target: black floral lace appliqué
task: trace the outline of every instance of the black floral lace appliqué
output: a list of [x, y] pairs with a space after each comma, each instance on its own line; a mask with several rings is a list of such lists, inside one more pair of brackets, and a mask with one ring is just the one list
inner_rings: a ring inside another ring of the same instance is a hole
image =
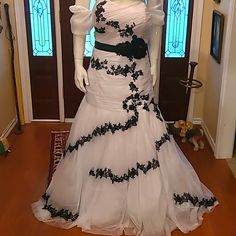
[[161, 146], [168, 141], [170, 141], [170, 137], [168, 133], [167, 133], [163, 134], [163, 135], [160, 140], [159, 140], [155, 142], [156, 150], [159, 151], [160, 151]]
[[135, 23], [134, 22], [130, 25], [126, 24], [125, 29], [123, 29], [119, 28], [118, 32], [119, 32], [121, 37], [128, 37], [133, 35], [134, 33], [133, 28], [135, 27]]
[[98, 57], [96, 60], [93, 56], [90, 61], [91, 65], [91, 68], [93, 68], [97, 70], [105, 69], [109, 69], [108, 68], [107, 66], [108, 62], [107, 60], [101, 61]]
[[106, 0], [105, 0], [101, 2], [96, 5], [95, 15], [96, 17], [96, 22], [105, 21], [106, 19], [103, 14], [104, 14], [105, 10], [103, 7], [107, 2]]
[[91, 134], [89, 134], [86, 136], [81, 136], [74, 145], [70, 144], [69, 145], [66, 149], [64, 153], [64, 158], [66, 154], [68, 152], [73, 152], [74, 150], [78, 150], [79, 147], [84, 145], [86, 143], [90, 142], [94, 137], [101, 136], [105, 135], [107, 133], [111, 133], [113, 134], [118, 131], [125, 131], [134, 126], [137, 126], [138, 119], [138, 115], [136, 112], [135, 115], [131, 116], [125, 123], [121, 124], [122, 123], [113, 124], [110, 122], [100, 126], [98, 126], [93, 130]]
[[151, 104], [153, 104], [153, 111], [155, 112], [156, 116], [156, 118], [163, 122], [163, 120], [160, 110], [158, 106], [159, 105], [154, 102], [154, 97], [151, 101]]
[[105, 27], [101, 27], [99, 28], [95, 27], [95, 31], [99, 33], [105, 33]]
[[136, 111], [137, 113], [137, 107], [143, 106], [143, 110], [144, 109], [149, 111], [148, 103], [149, 99], [149, 94], [145, 95], [141, 95], [141, 93], [135, 92], [137, 93], [133, 93], [129, 96], [122, 102], [123, 104], [123, 109], [127, 111], [128, 112], [132, 111]]
[[103, 178], [110, 179], [112, 183], [120, 183], [125, 181], [129, 181], [130, 179], [134, 179], [135, 177], [139, 175], [140, 172], [142, 172], [145, 174], [152, 169], [154, 170], [160, 167], [159, 162], [158, 160], [153, 158], [152, 161], [148, 161], [148, 163], [146, 164], [140, 164], [138, 161], [135, 168], [128, 169], [127, 173], [126, 173], [121, 176], [119, 176], [113, 173], [112, 170], [107, 168], [103, 169], [91, 169], [89, 173], [90, 176], [95, 176], [93, 177], [98, 178], [102, 179]]
[[68, 220], [74, 221], [79, 217], [79, 213], [75, 213], [75, 214], [70, 211], [66, 209], [57, 209], [50, 204], [49, 205], [48, 201], [50, 197], [49, 195], [45, 193], [42, 197], [42, 198], [45, 202], [43, 209], [49, 211], [51, 215], [51, 218], [59, 217], [65, 219], [63, 220], [70, 221]]
[[180, 194], [174, 194], [174, 198], [175, 204], [177, 204], [181, 205], [185, 203], [185, 202], [189, 202], [194, 206], [198, 207], [202, 207], [202, 206], [206, 208], [209, 207], [213, 206], [217, 200], [215, 197], [205, 198], [200, 199], [196, 196], [192, 196], [191, 194], [187, 193], [183, 193], [182, 195]]
[[107, 25], [112, 27], [116, 29], [120, 29], [120, 26], [118, 21], [116, 21], [110, 20], [112, 21], [107, 21], [106, 24]]
[[126, 24], [125, 28], [123, 30], [120, 26], [119, 21], [115, 21], [111, 20], [112, 21], [107, 21], [106, 24], [107, 25], [112, 27], [118, 30], [119, 33], [121, 37], [128, 37], [133, 35], [134, 33], [133, 28], [135, 27], [135, 23], [134, 22], [130, 25]]
[[131, 91], [134, 92], [138, 92], [138, 87], [133, 83], [135, 82], [131, 82], [129, 85]]
[[90, 61], [91, 65], [91, 68], [93, 68], [97, 70], [105, 69], [107, 74], [110, 75], [114, 75], [116, 76], [121, 75], [125, 77], [127, 77], [129, 73], [133, 79], [133, 81], [135, 81], [140, 77], [138, 76], [143, 76], [143, 72], [140, 68], [140, 70], [136, 70], [137, 63], [135, 62], [134, 62], [130, 65], [126, 64], [123, 68], [121, 65], [115, 66], [116, 65], [111, 65], [108, 69], [108, 62], [106, 59], [104, 60], [103, 61], [98, 58], [95, 59], [93, 56]]
[[[119, 21], [109, 20], [111, 21], [106, 21], [106, 17], [104, 16], [105, 10], [103, 6], [108, 2], [105, 0], [96, 5], [95, 15], [96, 17], [96, 22], [106, 22], [104, 23], [108, 26], [114, 27], [113, 28], [117, 29], [120, 34], [121, 37], [127, 37], [132, 36], [134, 32], [133, 31], [134, 26], [135, 28], [135, 24], [134, 22], [130, 25], [126, 24], [125, 29], [122, 29], [120, 26]], [[100, 27], [102, 28], [95, 28], [96, 31], [100, 33], [104, 33], [105, 31], [105, 27]]]
[[143, 71], [141, 70], [136, 70], [137, 63], [135, 62], [134, 61], [131, 65], [127, 65], [127, 64], [123, 67], [119, 65], [118, 66], [112, 65], [111, 65], [110, 69], [107, 70], [107, 74], [115, 75], [116, 76], [121, 75], [125, 77], [127, 77], [128, 74], [131, 74], [131, 76], [135, 82], [137, 80], [139, 76], [143, 76]]

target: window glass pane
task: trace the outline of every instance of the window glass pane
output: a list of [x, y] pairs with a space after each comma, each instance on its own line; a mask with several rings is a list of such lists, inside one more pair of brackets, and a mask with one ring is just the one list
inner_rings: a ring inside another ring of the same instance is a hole
[[[90, 32], [86, 34], [85, 50], [84, 55], [84, 56], [89, 57], [93, 56], [92, 55], [93, 48], [95, 43], [95, 38], [94, 34], [95, 32], [95, 28], [92, 28]], [[90, 10], [92, 10], [96, 2], [96, 0], [91, 0], [90, 3]]]
[[186, 53], [187, 30], [188, 23], [189, 5], [189, 0], [168, 0], [167, 3], [168, 4], [167, 11], [166, 33], [165, 52], [165, 57], [172, 58], [184, 58]]
[[32, 33], [32, 46], [33, 56], [53, 56], [52, 39], [52, 32], [51, 15], [51, 11], [50, 0], [29, 0], [30, 12], [31, 31]]

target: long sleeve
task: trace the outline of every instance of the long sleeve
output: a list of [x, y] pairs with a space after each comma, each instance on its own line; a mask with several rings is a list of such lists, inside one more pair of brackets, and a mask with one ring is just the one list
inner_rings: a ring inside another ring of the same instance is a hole
[[92, 12], [88, 9], [87, 8], [80, 5], [73, 5], [69, 7], [69, 9], [73, 14], [70, 20], [71, 28], [72, 33], [75, 35], [84, 35], [88, 32], [90, 31], [93, 26], [93, 21]]
[[156, 4], [157, 5], [151, 7], [147, 10], [151, 15], [152, 25], [155, 26], [162, 26], [164, 24], [164, 20], [165, 14], [163, 10], [163, 7], [161, 1], [160, 2]]

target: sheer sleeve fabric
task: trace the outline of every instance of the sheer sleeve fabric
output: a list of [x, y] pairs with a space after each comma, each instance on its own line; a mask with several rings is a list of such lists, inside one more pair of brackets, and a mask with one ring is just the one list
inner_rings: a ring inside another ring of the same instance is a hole
[[148, 11], [151, 15], [152, 25], [155, 26], [162, 26], [164, 23], [165, 14], [163, 10], [163, 8], [162, 1], [159, 1], [155, 6], [148, 8]]
[[84, 35], [88, 32], [90, 31], [93, 26], [92, 12], [90, 10], [83, 6], [79, 5], [73, 5], [69, 7], [69, 9], [73, 14], [70, 20], [71, 28], [72, 33], [75, 35]]

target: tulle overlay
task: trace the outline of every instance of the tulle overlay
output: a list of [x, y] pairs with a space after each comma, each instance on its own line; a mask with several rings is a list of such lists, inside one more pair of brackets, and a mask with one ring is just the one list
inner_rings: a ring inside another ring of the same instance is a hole
[[[106, 235], [120, 235], [124, 232], [128, 235], [157, 236], [169, 236], [174, 228], [179, 228], [183, 233], [194, 229], [201, 223], [203, 213], [208, 212], [218, 203], [214, 196], [200, 181], [194, 170], [174, 141], [172, 136], [168, 134], [165, 123], [158, 107], [153, 100], [153, 94], [148, 53], [142, 59], [120, 56], [116, 54], [94, 49], [88, 73], [90, 84], [74, 120], [64, 154], [48, 188], [42, 198], [32, 205], [35, 216], [42, 221], [62, 228], [81, 227], [83, 231]], [[110, 44], [114, 44], [131, 40], [135, 37], [142, 38], [147, 44], [150, 27], [163, 24], [163, 14], [158, 5], [148, 10], [142, 2], [136, 1], [128, 5], [119, 6], [114, 2], [108, 1], [98, 1], [92, 12], [80, 6], [71, 6], [70, 9], [74, 14], [71, 20], [73, 34], [85, 34], [92, 26], [96, 26], [96, 40]], [[81, 27], [80, 22], [87, 22], [86, 26]]]

